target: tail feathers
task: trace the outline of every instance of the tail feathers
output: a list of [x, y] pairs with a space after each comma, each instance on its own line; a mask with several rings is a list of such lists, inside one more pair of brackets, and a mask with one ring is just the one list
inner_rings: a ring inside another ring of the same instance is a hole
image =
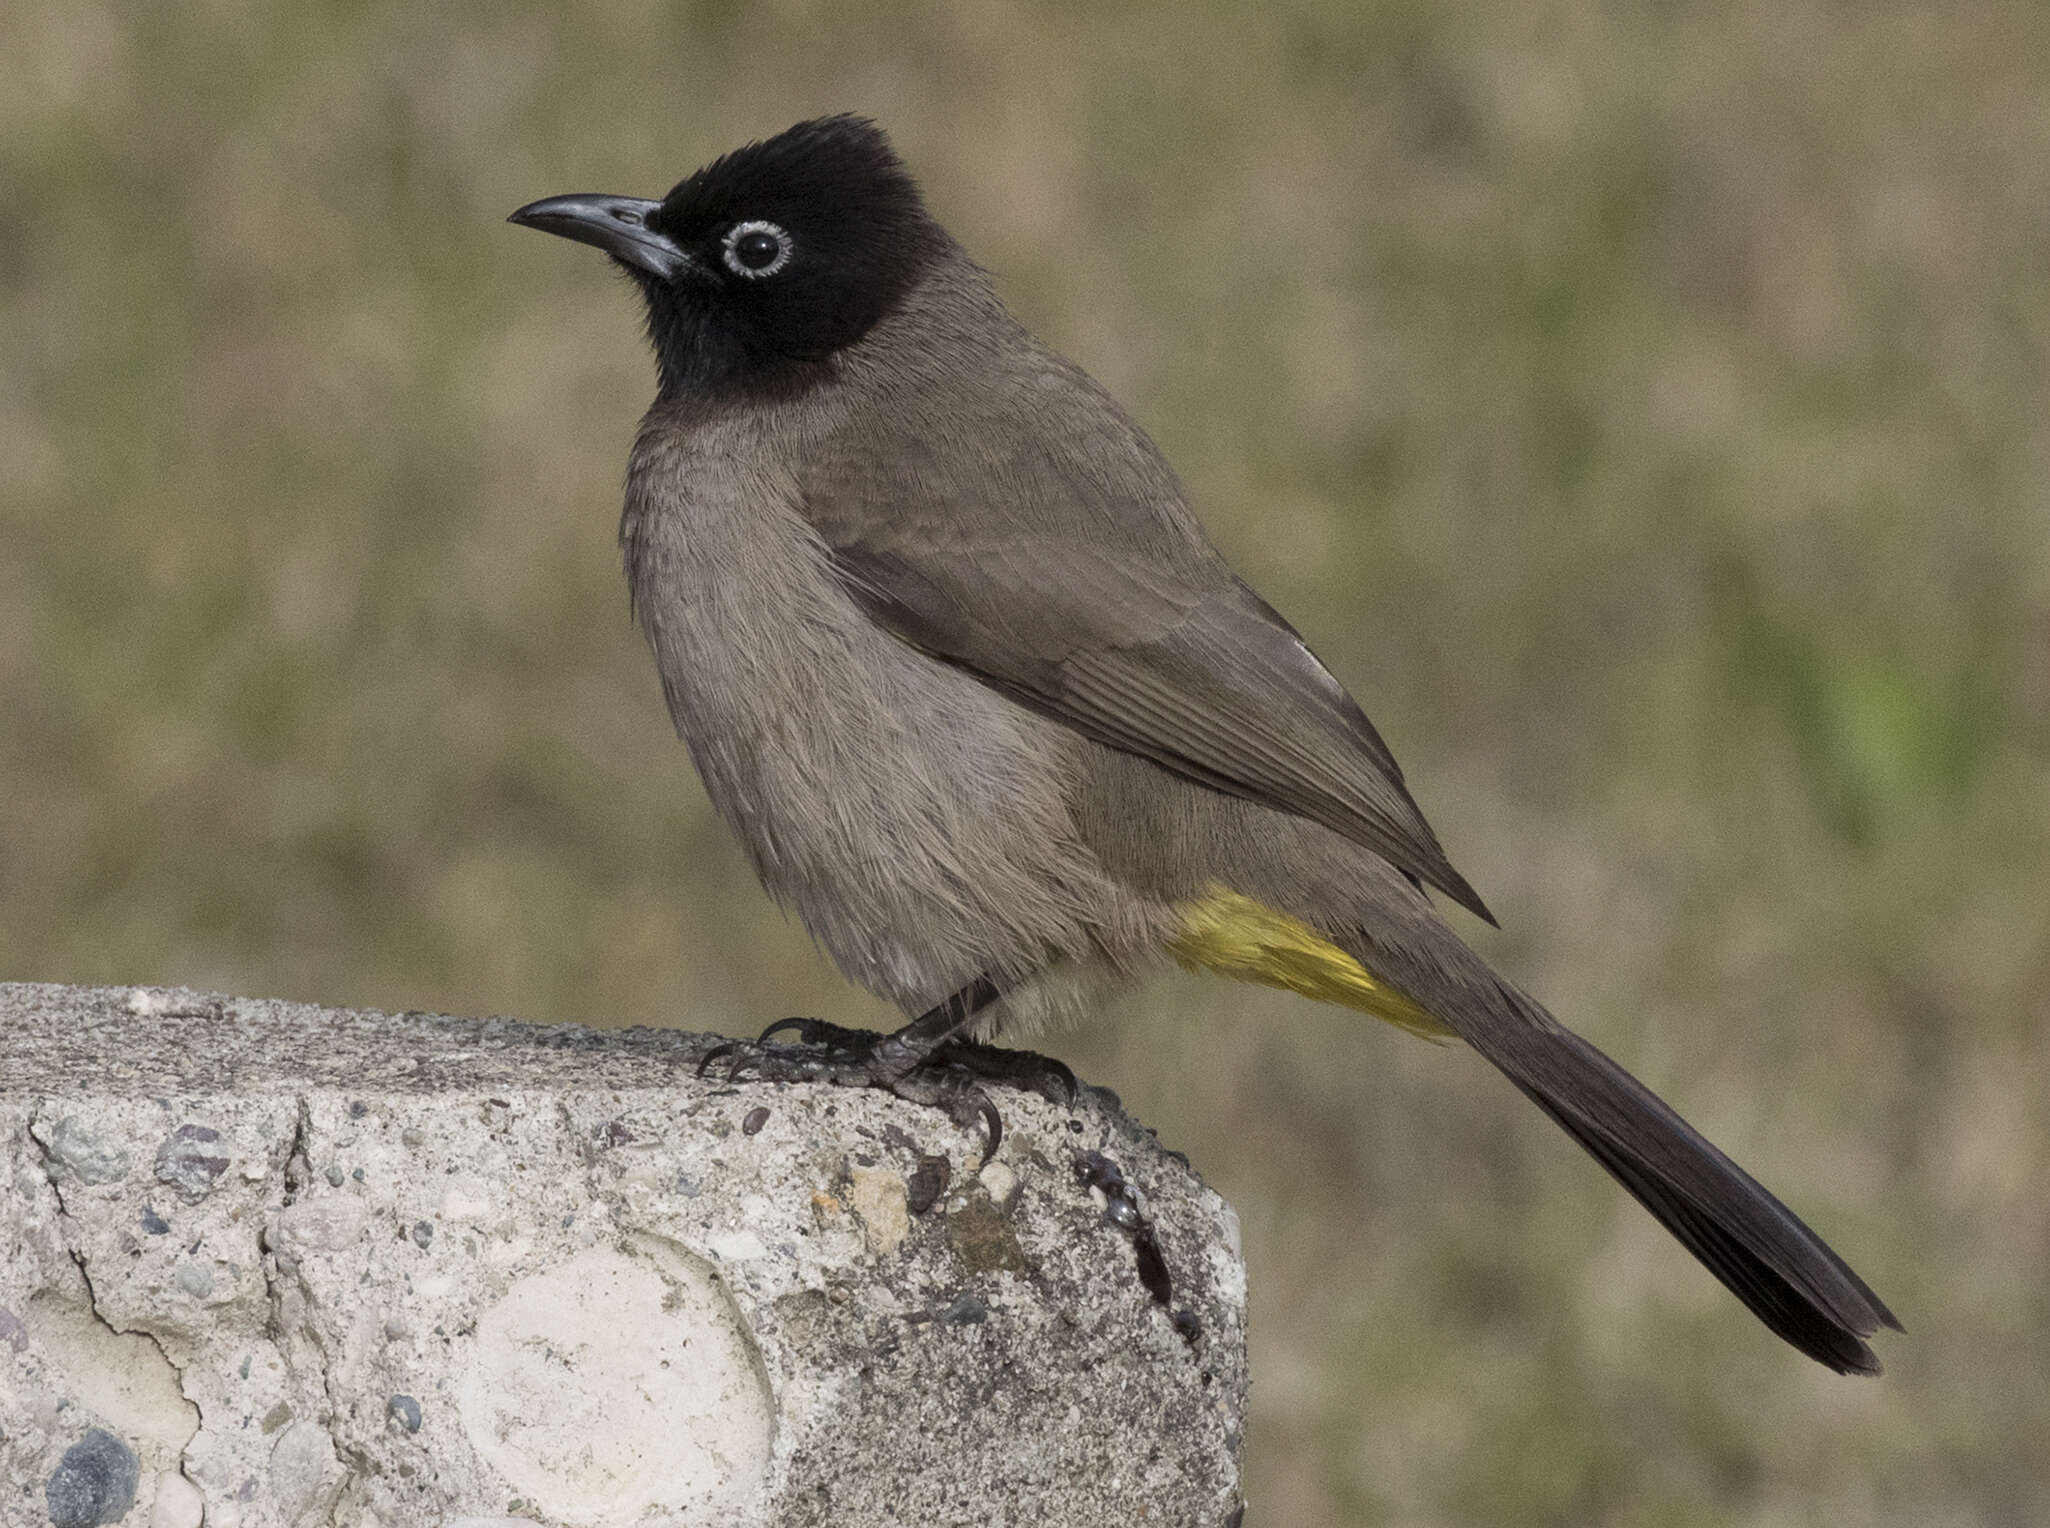
[[1460, 1025], [1463, 1036], [1582, 1146], [1765, 1324], [1790, 1344], [1838, 1373], [1877, 1375], [1882, 1365], [1865, 1340], [1883, 1326], [1899, 1330], [1899, 1323], [1879, 1298], [1816, 1233], [1641, 1083], [1594, 1046], [1561, 1027], [1529, 999], [1507, 992], [1527, 1022], [1507, 1028]]

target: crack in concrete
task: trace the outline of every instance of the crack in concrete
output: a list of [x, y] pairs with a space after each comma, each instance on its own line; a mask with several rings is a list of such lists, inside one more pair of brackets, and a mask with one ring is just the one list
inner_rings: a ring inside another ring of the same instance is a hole
[[116, 1337], [138, 1337], [147, 1342], [170, 1373], [190, 1423], [189, 1435], [179, 1450], [179, 1461], [182, 1472], [184, 1450], [204, 1425], [201, 1410], [186, 1389], [184, 1371], [157, 1333], [144, 1326], [125, 1327], [116, 1325], [103, 1311], [85, 1250], [73, 1240], [69, 1227], [77, 1222], [56, 1171], [56, 1164], [45, 1156], [44, 1165], [45, 1177], [58, 1210], [56, 1219], [64, 1250], [77, 1273], [85, 1293], [85, 1310], [97, 1324]]
[[313, 1172], [309, 1150], [313, 1131], [311, 1100], [306, 1094], [296, 1094], [295, 1099], [295, 1119], [293, 1133], [287, 1147], [283, 1171], [285, 1191], [281, 1203], [286, 1206], [297, 1202], [311, 1180]]
[[[187, 1371], [161, 1336], [146, 1325], [119, 1325], [110, 1315], [80, 1236], [87, 1224], [66, 1194], [58, 1163], [45, 1148], [41, 1151], [41, 1187], [29, 1190], [42, 1200], [37, 1217], [48, 1227], [47, 1253], [62, 1252], [63, 1263], [43, 1265], [49, 1272], [23, 1307], [37, 1347], [71, 1400], [105, 1424], [140, 1469], [144, 1458], [155, 1452], [157, 1463], [169, 1462], [184, 1479], [189, 1449], [205, 1425], [202, 1410], [187, 1384]], [[52, 1105], [46, 1098], [23, 1118], [23, 1132], [34, 1148], [44, 1148], [30, 1124]], [[66, 1263], [76, 1286], [62, 1272]]]
[[[271, 1310], [272, 1339], [289, 1372], [315, 1387], [322, 1402], [310, 1420], [319, 1426], [343, 1465], [344, 1476], [322, 1521], [332, 1528], [353, 1484], [376, 1473], [373, 1462], [359, 1448], [338, 1439], [336, 1421], [344, 1414], [345, 1404], [336, 1390], [336, 1355], [330, 1351], [318, 1324], [310, 1319], [294, 1322], [286, 1307], [288, 1294], [281, 1284], [288, 1279], [308, 1312], [320, 1303], [318, 1294], [306, 1276], [302, 1262], [294, 1256], [289, 1270], [280, 1265], [280, 1251], [272, 1248], [264, 1258], [264, 1277]], [[311, 1098], [295, 1094], [295, 1122], [285, 1158], [282, 1208], [298, 1203], [315, 1178], [311, 1155], [314, 1132]]]

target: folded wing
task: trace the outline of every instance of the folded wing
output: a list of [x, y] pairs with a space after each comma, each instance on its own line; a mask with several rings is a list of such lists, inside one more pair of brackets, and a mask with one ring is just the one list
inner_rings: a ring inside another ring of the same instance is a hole
[[1408, 790], [1396, 761], [1363, 712], [1288, 623], [1238, 579], [1203, 537], [1154, 447], [1083, 378], [1095, 406], [1047, 423], [999, 417], [885, 439], [852, 431], [823, 451], [804, 490], [806, 508], [850, 591], [877, 622], [903, 640], [1106, 745], [1137, 754], [1201, 784], [1312, 819], [1363, 845], [1491, 922], [1486, 906], [1450, 862]]

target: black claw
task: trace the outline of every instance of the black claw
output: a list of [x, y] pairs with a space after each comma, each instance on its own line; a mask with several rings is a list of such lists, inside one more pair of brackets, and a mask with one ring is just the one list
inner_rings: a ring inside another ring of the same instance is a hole
[[1004, 1131], [1000, 1112], [984, 1090], [959, 1072], [951, 1069], [907, 1086], [903, 1080], [891, 1089], [897, 1096], [943, 1109], [960, 1128], [969, 1131], [981, 1125], [988, 1137], [982, 1156], [985, 1162], [993, 1159], [1002, 1140]]
[[768, 1025], [756, 1038], [755, 1045], [766, 1045], [778, 1034], [786, 1030], [796, 1031], [801, 1043], [813, 1043], [815, 1039], [813, 1029], [819, 1021], [801, 1017], [786, 1017]]
[[701, 1081], [710, 1067], [722, 1057], [738, 1052], [741, 1048], [740, 1042], [728, 1041], [714, 1047], [702, 1057], [696, 1069], [696, 1077]]

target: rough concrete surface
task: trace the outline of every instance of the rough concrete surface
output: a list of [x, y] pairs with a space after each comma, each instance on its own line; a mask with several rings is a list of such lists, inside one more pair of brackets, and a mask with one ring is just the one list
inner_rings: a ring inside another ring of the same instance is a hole
[[696, 1080], [709, 1037], [382, 1014], [166, 990], [0, 986], [0, 1524], [171, 1528], [786, 1525], [1169, 1525], [1216, 1528], [1238, 1520], [1239, 1429], [1245, 1395], [1244, 1276], [1232, 1211], [1103, 1093], [1086, 1088], [1071, 1111], [1009, 1090], [997, 1095], [1008, 1131], [995, 1161], [945, 1116], [868, 1091]]

